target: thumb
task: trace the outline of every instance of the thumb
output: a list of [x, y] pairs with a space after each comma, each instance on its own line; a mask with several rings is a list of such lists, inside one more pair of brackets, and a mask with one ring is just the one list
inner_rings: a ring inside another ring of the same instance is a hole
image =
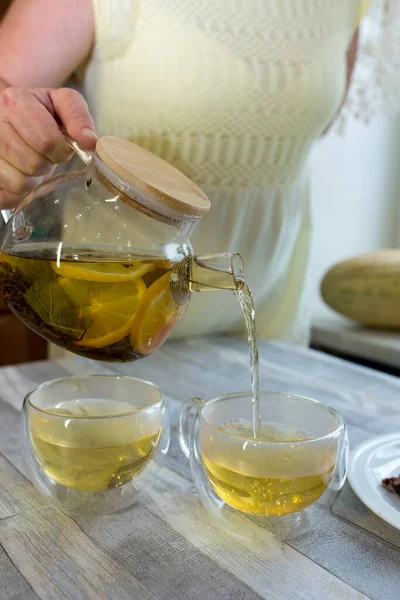
[[97, 138], [93, 119], [90, 113], [86, 102], [82, 95], [75, 90], [67, 88], [59, 88], [61, 89], [49, 90], [49, 92], [56, 116], [66, 131], [78, 144], [83, 149], [95, 149]]

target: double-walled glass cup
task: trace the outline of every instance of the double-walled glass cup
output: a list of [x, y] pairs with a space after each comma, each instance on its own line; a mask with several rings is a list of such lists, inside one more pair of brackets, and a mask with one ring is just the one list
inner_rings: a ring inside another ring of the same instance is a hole
[[160, 389], [151, 383], [131, 377], [108, 375], [81, 376], [50, 381], [41, 385], [26, 396], [23, 408], [23, 452], [33, 484], [43, 494], [67, 511], [83, 511], [97, 513], [108, 513], [124, 509], [135, 503], [140, 494], [151, 486], [157, 473], [157, 468], [163, 465], [170, 441], [170, 431], [168, 413], [164, 397]]
[[329, 507], [344, 484], [347, 472], [348, 444], [345, 421], [334, 409], [318, 401], [303, 397], [281, 393], [260, 392], [261, 431], [257, 439], [253, 438], [251, 393], [235, 393], [207, 401], [195, 399], [185, 405], [180, 414], [179, 433], [181, 448], [190, 460], [192, 475], [204, 506], [230, 528], [245, 533], [244, 517], [272, 531], [281, 539], [291, 539], [307, 533], [321, 523]]

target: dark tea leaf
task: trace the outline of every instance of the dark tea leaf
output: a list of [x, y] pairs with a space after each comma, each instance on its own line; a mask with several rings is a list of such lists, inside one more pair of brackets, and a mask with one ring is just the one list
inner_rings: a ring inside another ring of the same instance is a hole
[[76, 311], [75, 307], [58, 283], [54, 281], [43, 285], [43, 278], [34, 283], [26, 293], [25, 298], [30, 306], [44, 323], [55, 326], [60, 330], [73, 334], [79, 339], [85, 331], [81, 328], [77, 327]]
[[19, 269], [13, 267], [9, 264], [0, 260], [0, 293], [3, 297], [6, 304], [12, 298], [13, 302], [17, 304], [23, 302], [23, 298], [27, 288], [26, 284]]

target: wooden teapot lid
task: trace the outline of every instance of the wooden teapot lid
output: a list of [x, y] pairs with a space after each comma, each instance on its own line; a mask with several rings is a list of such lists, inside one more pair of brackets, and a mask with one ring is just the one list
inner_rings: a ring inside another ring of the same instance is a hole
[[201, 217], [209, 212], [210, 202], [204, 192], [186, 176], [170, 164], [143, 148], [129, 141], [111, 136], [103, 136], [98, 140], [96, 148], [98, 154], [101, 159], [113, 173], [137, 190], [151, 197], [156, 202], [156, 206], [163, 214], [167, 208], [188, 217]]

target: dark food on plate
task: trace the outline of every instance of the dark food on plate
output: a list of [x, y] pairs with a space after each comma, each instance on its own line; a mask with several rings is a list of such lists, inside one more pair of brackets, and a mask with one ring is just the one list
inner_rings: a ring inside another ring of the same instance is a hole
[[398, 477], [394, 477], [386, 478], [382, 480], [382, 483], [388, 490], [397, 494], [400, 496], [400, 474]]

